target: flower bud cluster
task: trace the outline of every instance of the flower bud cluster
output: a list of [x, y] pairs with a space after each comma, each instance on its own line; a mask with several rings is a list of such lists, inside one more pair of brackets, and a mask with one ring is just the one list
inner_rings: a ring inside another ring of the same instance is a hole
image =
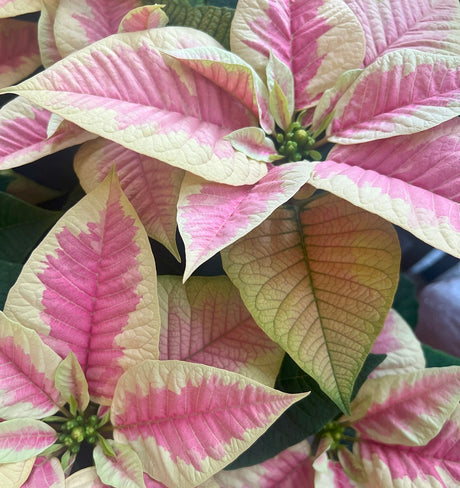
[[97, 430], [99, 426], [99, 419], [97, 415], [91, 415], [86, 418], [81, 415], [77, 415], [76, 417], [68, 420], [63, 424], [57, 441], [64, 445], [71, 454], [75, 454], [79, 452], [81, 443], [85, 441], [91, 444], [95, 444], [97, 437]]
[[285, 156], [288, 161], [294, 162], [304, 160], [314, 160], [316, 161], [321, 159], [321, 154], [317, 151], [313, 149], [315, 143], [315, 139], [309, 131], [303, 127], [298, 121], [291, 123], [287, 130], [284, 134], [280, 133], [276, 135], [276, 141], [278, 144], [278, 152], [281, 156]]

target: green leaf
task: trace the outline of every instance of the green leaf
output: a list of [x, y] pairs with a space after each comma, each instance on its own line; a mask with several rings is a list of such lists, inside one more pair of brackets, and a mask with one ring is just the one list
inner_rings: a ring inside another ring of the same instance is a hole
[[3, 309], [6, 299], [8, 293], [13, 284], [14, 284], [22, 269], [22, 263], [16, 263], [0, 259], [0, 309]]
[[53, 225], [60, 215], [60, 213], [42, 209], [26, 203], [6, 193], [0, 192], [0, 259], [16, 263], [23, 263], [26, 258], [31, 251], [45, 232]]
[[398, 286], [392, 307], [402, 316], [411, 327], [413, 330], [416, 327], [418, 319], [418, 302], [416, 297], [415, 284], [410, 278], [403, 274], [401, 274]]
[[[4, 306], [8, 292], [21, 272], [24, 261], [43, 235], [56, 221], [60, 213], [42, 209], [24, 202], [4, 192], [0, 192], [0, 309]], [[1, 186], [7, 180], [3, 179], [0, 183]]]
[[221, 252], [224, 269], [239, 290], [246, 306], [260, 327], [292, 357], [300, 367], [317, 381], [323, 390], [344, 412], [348, 411], [353, 385], [390, 309], [399, 276], [399, 244], [393, 227], [382, 219], [347, 203], [332, 195], [323, 194], [309, 199], [285, 204], [255, 229]]
[[425, 356], [426, 362], [426, 367], [429, 368], [435, 367], [460, 366], [460, 358], [451, 355], [443, 351], [436, 349], [422, 343], [422, 348]]
[[115, 452], [112, 447], [109, 443], [107, 439], [104, 438], [101, 434], [97, 433], [98, 440], [104, 454], [109, 457], [114, 457], [116, 456]]
[[[191, 27], [205, 32], [213, 37], [227, 49], [230, 49], [230, 28], [234, 13], [234, 9], [209, 5], [192, 6], [185, 0], [166, 0], [160, 3], [165, 5], [164, 10], [169, 19], [168, 25]], [[150, 4], [155, 2], [145, 2], [143, 3]]]
[[[236, 469], [260, 463], [275, 456], [280, 452], [314, 434], [321, 430], [327, 422], [341, 415], [340, 409], [320, 389], [317, 382], [303, 371], [290, 357], [286, 355], [278, 377], [276, 387], [288, 393], [296, 393], [308, 390], [312, 391], [309, 396], [301, 400], [288, 409], [255, 443], [230, 465], [228, 469]], [[357, 392], [372, 371], [385, 359], [386, 355], [382, 354], [377, 355], [371, 353], [367, 358], [357, 378], [352, 395], [352, 399], [356, 396]]]

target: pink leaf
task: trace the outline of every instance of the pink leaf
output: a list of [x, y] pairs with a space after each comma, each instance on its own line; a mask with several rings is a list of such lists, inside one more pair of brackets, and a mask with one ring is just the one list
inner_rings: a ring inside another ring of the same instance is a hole
[[178, 51], [170, 51], [169, 54], [186, 66], [210, 80], [216, 85], [229, 92], [245, 106], [255, 116], [259, 118], [261, 126], [267, 133], [271, 133], [274, 127], [274, 122], [268, 107], [268, 96], [267, 89], [262, 80], [250, 65], [234, 54], [219, 47], [202, 46]]
[[18, 167], [68, 147], [79, 144], [95, 137], [91, 134], [70, 123], [61, 126], [52, 136], [48, 138], [47, 129], [52, 113], [33, 104], [24, 98], [18, 97], [4, 105], [0, 111], [0, 169], [5, 169]]
[[146, 361], [126, 372], [118, 383], [112, 406], [112, 422], [115, 440], [130, 445], [140, 457], [146, 473], [170, 487], [192, 488], [209, 478], [233, 460], [270, 426], [280, 414], [294, 402], [304, 398], [306, 394], [290, 395], [264, 386], [238, 374], [206, 366], [178, 361]]
[[366, 56], [364, 61], [365, 65], [371, 64], [376, 58], [389, 51], [404, 48], [409, 48], [433, 52], [440, 54], [460, 54], [460, 25], [459, 6], [457, 0], [419, 0], [415, 3], [411, 0], [344, 0], [358, 18], [363, 28], [366, 39]]
[[392, 309], [386, 319], [382, 330], [374, 343], [371, 352], [375, 354], [386, 354], [387, 356], [371, 374], [370, 378], [377, 378], [388, 374], [399, 375], [425, 368], [425, 359], [421, 344], [410, 327], [398, 313]]
[[0, 423], [0, 463], [7, 463], [23, 461], [39, 454], [53, 444], [57, 438], [57, 434], [53, 428], [41, 421], [27, 418], [17, 418], [19, 419], [7, 420]]
[[364, 467], [367, 473], [368, 479], [379, 480], [385, 480], [393, 486], [403, 482], [418, 487], [433, 486], [447, 488], [458, 486], [460, 482], [460, 409], [457, 408], [451, 419], [447, 420], [439, 434], [424, 446], [416, 447], [393, 446], [366, 441], [361, 442], [356, 447], [363, 461]]
[[270, 51], [290, 68], [294, 76], [295, 92], [295, 109], [299, 110], [315, 104], [323, 92], [334, 84], [335, 80], [342, 72], [360, 67], [364, 55], [365, 43], [361, 27], [355, 16], [344, 3], [331, 0], [292, 1], [287, 0], [239, 0], [232, 25], [231, 38], [232, 50], [250, 64], [263, 76], [269, 59]]
[[224, 470], [216, 474], [213, 478], [218, 482], [219, 488], [251, 488], [257, 486], [257, 488], [309, 488], [315, 486], [314, 481], [314, 471], [312, 465], [312, 458], [309, 457], [310, 450], [307, 440], [281, 452], [279, 455], [260, 464], [244, 468], [233, 470]]
[[349, 144], [415, 133], [434, 127], [457, 116], [459, 112], [460, 98], [460, 82], [459, 57], [421, 52], [414, 50], [405, 49], [387, 53], [365, 69], [361, 73], [336, 103], [333, 120], [327, 130], [330, 142]]
[[160, 320], [156, 292], [156, 272], [148, 238], [132, 207], [122, 192], [115, 177], [109, 175], [104, 182], [66, 213], [32, 255], [10, 293], [5, 306], [7, 313], [30, 328], [36, 329], [47, 344], [64, 357], [71, 351], [75, 353], [88, 381], [90, 394], [101, 403], [109, 404], [118, 378], [127, 367], [145, 358], [156, 358]]
[[456, 117], [427, 131], [414, 134], [383, 139], [357, 145], [335, 145], [327, 157], [333, 161], [345, 163], [352, 166], [359, 166], [364, 169], [371, 170], [408, 184], [431, 192], [438, 196], [460, 203], [460, 175], [456, 168], [460, 155], [459, 135], [460, 131], [460, 120]]
[[142, 2], [139, 0], [80, 0], [76, 3], [72, 0], [60, 0], [56, 15], [56, 19], [54, 27], [55, 36], [57, 45], [62, 57], [64, 57], [88, 45], [117, 32], [120, 23], [123, 17], [131, 10], [140, 6]]
[[64, 472], [58, 459], [56, 458], [37, 457], [35, 461], [33, 469], [28, 479], [20, 488], [36, 488], [40, 487], [47, 488], [66, 488]]
[[37, 27], [35, 23], [14, 19], [0, 19], [0, 88], [13, 84], [25, 78], [41, 65], [37, 39]]
[[299, 162], [287, 164], [272, 168], [266, 176], [253, 186], [241, 186], [237, 187], [210, 183], [204, 181], [191, 175], [186, 175], [183, 181], [178, 203], [178, 225], [186, 248], [186, 267], [184, 275], [184, 280], [188, 278], [197, 267], [218, 252], [248, 233], [266, 219], [274, 210], [293, 196], [308, 179], [312, 168], [311, 163]]
[[8, 319], [1, 311], [0, 313], [0, 418], [7, 419], [23, 417], [36, 418], [43, 418], [56, 412], [65, 402], [60, 398], [60, 394], [54, 384], [54, 375], [60, 361], [59, 356], [42, 342], [36, 333]]
[[162, 314], [162, 329], [160, 337], [160, 359], [178, 359], [213, 366], [242, 374], [269, 386], [274, 385], [284, 353], [256, 324], [243, 304], [238, 291], [226, 277], [192, 277], [183, 285], [180, 277], [166, 276], [159, 276], [159, 295]]
[[[374, 213], [407, 230], [431, 245], [454, 255], [460, 258], [460, 243], [459, 239], [460, 223], [460, 205], [432, 192], [405, 182], [398, 178], [382, 175], [372, 170], [366, 170], [359, 167], [333, 161], [324, 161], [316, 165], [309, 183], [317, 188], [329, 191], [349, 201], [355, 205]], [[439, 176], [440, 191], [456, 191], [457, 177], [452, 175], [452, 186], [448, 185], [442, 187], [441, 177]], [[446, 172], [452, 174], [447, 165]], [[416, 164], [418, 158], [414, 158], [413, 163]], [[446, 157], [449, 158], [449, 151], [446, 151]], [[436, 156], [433, 162], [436, 166]]]
[[162, 5], [147, 5], [136, 8], [126, 14], [122, 20], [119, 27], [119, 32], [130, 32], [167, 26], [168, 18], [162, 9]]
[[425, 369], [402, 375], [389, 375], [375, 379], [368, 379], [360, 390], [352, 405], [352, 418], [358, 419], [353, 422], [353, 426], [363, 438], [388, 444], [394, 444], [410, 446], [424, 445], [437, 435], [445, 422], [452, 414], [460, 401], [460, 367], [450, 367]]
[[[209, 179], [231, 184], [249, 184], [259, 180], [267, 171], [266, 167], [236, 151], [224, 137], [235, 129], [256, 124], [255, 117], [235, 98], [200, 75], [190, 70], [157, 49], [157, 43], [166, 46], [177, 43], [177, 37], [183, 33], [183, 44], [190, 44], [191, 29], [167, 27], [137, 32], [117, 34], [97, 42], [67, 57], [36, 76], [9, 90], [19, 94], [94, 133], [114, 141], [132, 150], [190, 171]], [[197, 43], [211, 38], [203, 33], [192, 36]], [[118, 75], [109, 77], [105, 76], [107, 69]], [[93, 82], [95, 77], [104, 80], [102, 84]], [[146, 92], [144, 86], [151, 87]]]
[[184, 171], [178, 168], [172, 167], [156, 159], [136, 153], [108, 140], [99, 138], [82, 146], [74, 158], [74, 167], [82, 186], [86, 192], [92, 191], [106, 176], [114, 165], [120, 180], [121, 187], [138, 214], [149, 236], [163, 244], [179, 261], [180, 257], [176, 245], [176, 227], [177, 202]]

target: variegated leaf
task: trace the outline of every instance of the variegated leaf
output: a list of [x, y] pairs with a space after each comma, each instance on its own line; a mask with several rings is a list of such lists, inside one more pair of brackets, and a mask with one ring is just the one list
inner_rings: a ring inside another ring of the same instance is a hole
[[77, 153], [74, 159], [74, 167], [82, 186], [86, 192], [92, 191], [106, 176], [114, 165], [120, 180], [121, 187], [135, 209], [149, 236], [163, 244], [176, 258], [180, 259], [176, 244], [176, 228], [177, 202], [184, 171], [178, 168], [172, 167], [156, 159], [136, 153], [105, 139], [99, 138], [83, 145]]
[[54, 375], [60, 361], [59, 356], [51, 349], [42, 342], [37, 333], [10, 320], [0, 311], [0, 418], [7, 419], [26, 417], [39, 419], [55, 413], [65, 402], [61, 397], [54, 384]]
[[121, 21], [118, 30], [120, 32], [130, 32], [149, 29], [152, 28], [157, 28], [166, 26], [168, 22], [168, 18], [163, 9], [163, 5], [147, 5], [135, 8], [126, 14]]
[[309, 457], [310, 451], [310, 447], [307, 441], [304, 441], [281, 452], [279, 455], [260, 464], [244, 468], [233, 470], [224, 470], [216, 474], [214, 477], [218, 484], [219, 488], [247, 488], [251, 487], [266, 488], [309, 488], [314, 486], [314, 471], [312, 465], [312, 458]]
[[21, 488], [36, 488], [40, 487], [47, 488], [66, 488], [65, 476], [59, 460], [55, 457], [48, 458], [44, 457], [37, 457], [34, 464], [32, 471], [27, 481], [23, 484]]
[[64, 215], [33, 253], [10, 292], [5, 307], [5, 312], [28, 327], [37, 330], [43, 340], [63, 357], [73, 350], [86, 375], [91, 396], [100, 403], [109, 404], [118, 378], [125, 369], [143, 359], [156, 357], [160, 322], [156, 292], [156, 270], [148, 238], [131, 205], [124, 195], [113, 173], [100, 185]]
[[111, 417], [115, 440], [130, 445], [140, 457], [146, 472], [153, 478], [162, 482], [169, 488], [181, 487], [192, 488], [205, 481], [233, 460], [267, 429], [283, 411], [307, 394], [291, 395], [266, 387], [259, 383], [232, 372], [206, 366], [179, 361], [146, 361], [128, 370], [121, 378], [114, 395]]
[[90, 401], [87, 382], [83, 371], [75, 355], [71, 351], [64, 360], [59, 365], [56, 371], [55, 378], [55, 383], [57, 388], [65, 399], [69, 404], [71, 396], [75, 400], [80, 413], [83, 413], [86, 409]]
[[399, 275], [399, 243], [391, 225], [331, 195], [321, 194], [305, 201], [294, 201], [277, 210], [254, 230], [221, 252], [225, 270], [242, 295], [243, 300], [259, 326], [295, 360], [299, 366], [316, 380], [324, 392], [343, 410], [348, 410], [350, 398], [355, 380], [374, 341], [380, 331], [391, 304]]
[[38, 68], [41, 64], [37, 39], [37, 25], [34, 23], [16, 19], [0, 19], [0, 88], [13, 84], [25, 78]]
[[41, 0], [0, 0], [0, 18], [12, 17], [28, 13], [33, 12], [39, 11], [41, 7]]
[[360, 455], [368, 479], [373, 480], [383, 486], [392, 486], [396, 487], [409, 486], [416, 488], [448, 488], [458, 486], [460, 482], [460, 408], [457, 408], [453, 415], [444, 425], [439, 434], [424, 446], [417, 447], [394, 446], [367, 441], [355, 444], [355, 450]]
[[344, 0], [358, 18], [363, 28], [366, 40], [366, 55], [363, 63], [368, 66], [379, 56], [389, 51], [404, 48], [409, 48], [443, 54], [460, 54], [460, 8], [457, 0], [419, 0], [415, 2], [408, 0]]
[[333, 119], [327, 130], [328, 141], [343, 144], [360, 143], [407, 134], [412, 134], [429, 129], [460, 115], [460, 57], [428, 53], [407, 49], [402, 49], [385, 54], [363, 70], [351, 85], [341, 96], [335, 105]]
[[115, 457], [106, 455], [100, 445], [96, 445], [93, 452], [93, 455], [97, 473], [102, 482], [116, 488], [145, 488], [145, 484], [143, 478], [143, 468], [140, 460], [136, 453], [127, 445], [111, 441], [108, 441], [115, 453]]
[[390, 374], [395, 375], [399, 375], [423, 369], [425, 366], [425, 359], [421, 344], [410, 327], [400, 315], [396, 311], [392, 309], [385, 320], [384, 327], [374, 343], [371, 352], [374, 354], [386, 354], [386, 358], [376, 369], [372, 371], [369, 377], [376, 378]]
[[195, 269], [219, 251], [236, 241], [258, 226], [262, 222], [278, 207], [292, 197], [309, 178], [312, 168], [311, 163], [299, 162], [273, 167], [266, 176], [253, 186], [242, 186], [236, 187], [210, 183], [192, 175], [186, 175], [183, 181], [178, 202], [178, 226], [185, 245], [186, 255], [186, 267], [184, 275], [184, 280], [188, 278]]
[[351, 417], [346, 417], [342, 420], [353, 422], [353, 428], [357, 430], [362, 438], [386, 444], [395, 444], [401, 446], [422, 446], [426, 444], [438, 434], [446, 421], [450, 418], [460, 401], [460, 367], [450, 367], [425, 369], [402, 375], [388, 375], [375, 379], [368, 379], [364, 384], [353, 402]]
[[170, 51], [169, 54], [186, 66], [210, 80], [216, 85], [229, 92], [245, 106], [254, 116], [258, 117], [262, 128], [267, 133], [271, 133], [274, 127], [274, 121], [269, 109], [269, 103], [267, 89], [262, 80], [249, 64], [234, 54], [218, 47], [203, 46], [194, 48]]
[[57, 438], [57, 434], [53, 428], [41, 421], [28, 418], [17, 418], [0, 422], [0, 463], [14, 463], [29, 459], [39, 454], [54, 443]]
[[[258, 181], [267, 171], [266, 165], [250, 159], [235, 150], [223, 137], [239, 128], [254, 125], [257, 120], [240, 102], [227, 92], [160, 51], [157, 46], [178, 46], [177, 37], [183, 45], [201, 45], [205, 40], [213, 45], [214, 41], [203, 33], [196, 34], [184, 28], [165, 27], [137, 32], [116, 34], [93, 44], [67, 57], [36, 76], [8, 90], [23, 96], [94, 133], [119, 143], [131, 150], [153, 157], [211, 180], [229, 184], [249, 184]], [[107, 69], [120, 75], [107, 77]], [[104, 83], [93, 83], [95, 76]]]
[[[433, 192], [401, 180], [402, 175], [396, 178], [379, 173], [379, 172], [329, 160], [317, 164], [309, 181], [314, 187], [328, 191], [360, 207], [376, 214], [414, 234], [420, 239], [442, 250], [460, 258], [460, 204], [442, 196], [446, 190], [457, 199], [458, 178], [453, 168], [446, 167], [446, 173], [451, 178], [443, 181], [441, 175], [436, 176], [440, 184], [439, 189], [441, 195], [437, 195]], [[451, 153], [455, 158], [456, 148], [454, 144], [452, 153], [447, 149], [439, 158], [434, 154], [433, 167], [437, 165], [436, 160], [442, 161], [444, 155], [449, 160]], [[417, 164], [418, 159], [414, 153], [413, 164]], [[358, 152], [360, 146], [353, 146]], [[432, 190], [439, 191], [435, 186]], [[424, 175], [420, 175], [422, 182]], [[390, 155], [388, 161], [393, 159]], [[392, 145], [389, 141], [388, 148]], [[410, 175], [410, 167], [407, 174]]]
[[180, 276], [159, 276], [158, 281], [159, 298], [162, 321], [162, 329], [160, 337], [160, 359], [176, 359], [213, 366], [242, 374], [269, 386], [273, 386], [285, 352], [265, 334], [256, 324], [243, 304], [238, 291], [226, 277], [192, 277], [183, 285]]
[[336, 79], [342, 72], [359, 67], [364, 57], [365, 43], [363, 32], [358, 20], [345, 3], [332, 0], [293, 1], [289, 0], [239, 0], [232, 25], [231, 38], [232, 51], [243, 58], [264, 77], [270, 51], [289, 67], [294, 77], [295, 93], [295, 109], [300, 110], [315, 104], [323, 92], [334, 84]]
[[54, 33], [57, 47], [62, 57], [66, 56], [97, 41], [117, 32], [120, 23], [124, 16], [131, 10], [141, 6], [142, 2], [139, 0], [80, 0], [76, 2], [73, 0], [60, 0], [56, 13], [54, 28]]
[[65, 124], [49, 137], [47, 129], [52, 114], [48, 111], [35, 105], [22, 97], [18, 97], [2, 107], [0, 111], [0, 169], [7, 169], [21, 166], [68, 147], [79, 144], [95, 137], [91, 134], [70, 123]]

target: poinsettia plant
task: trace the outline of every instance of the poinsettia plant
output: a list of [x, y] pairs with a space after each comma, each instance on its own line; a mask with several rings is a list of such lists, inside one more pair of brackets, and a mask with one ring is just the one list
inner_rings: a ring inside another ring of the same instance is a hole
[[[392, 411], [381, 417], [382, 429], [395, 420], [396, 390], [418, 390], [425, 377], [456, 377], [457, 371], [434, 370], [412, 379], [403, 370], [390, 373], [405, 386], [383, 386], [394, 380], [365, 380], [382, 358], [369, 353], [393, 354], [393, 344], [376, 351], [383, 325], [392, 320], [391, 306], [398, 281], [400, 251], [394, 223], [439, 248], [460, 258], [458, 168], [460, 10], [456, 0], [423, 0], [415, 7], [408, 0], [239, 0], [235, 9], [171, 0], [155, 6], [139, 0], [5, 0], [0, 3], [0, 38], [9, 47], [0, 53], [0, 85], [2, 92], [20, 95], [0, 108], [0, 188], [27, 201], [29, 205], [7, 194], [0, 195], [8, 229], [0, 253], [5, 335], [26, 359], [18, 367], [32, 368], [40, 380], [38, 397], [47, 397], [51, 412], [31, 411], [30, 423], [47, 431], [49, 444], [2, 466], [23, 481], [52, 471], [62, 481], [72, 468], [76, 451], [93, 446], [96, 467], [78, 471], [64, 482], [71, 486], [102, 482], [115, 486], [196, 486], [202, 483], [247, 486], [236, 475], [214, 474], [231, 463], [230, 468], [255, 465], [257, 473], [304, 456], [307, 460], [306, 483], [323, 483], [314, 469], [360, 484], [380, 476], [373, 458], [384, 459], [386, 448], [369, 448], [376, 438], [360, 427], [355, 407], [366, 390], [384, 391], [382, 401]], [[219, 433], [215, 441], [205, 436], [201, 412], [197, 423], [167, 422], [161, 428], [125, 430], [120, 423], [132, 415], [129, 405], [139, 405], [141, 422], [151, 422], [153, 396], [179, 402], [186, 418], [196, 415], [201, 392], [221, 394], [258, 395], [281, 402], [274, 410], [252, 411], [224, 428], [234, 412], [221, 413], [208, 429]], [[37, 249], [41, 235], [82, 195], [48, 188], [38, 159], [72, 146], [80, 146], [72, 163], [87, 197], [67, 212]], [[428, 446], [448, 421], [457, 398], [446, 392], [444, 413], [437, 412], [437, 427], [410, 446]], [[3, 424], [6, 434], [20, 426], [10, 411], [21, 411], [25, 398], [12, 396]], [[22, 343], [33, 340], [56, 367], [47, 373]], [[220, 252], [222, 264], [211, 277], [196, 277], [197, 270]], [[36, 161], [38, 183], [12, 170]], [[158, 263], [169, 275], [178, 269], [184, 276], [157, 276], [150, 249], [153, 244]], [[39, 11], [38, 23], [13, 16]], [[12, 245], [16, 227], [26, 231], [19, 244]], [[375, 406], [366, 403], [358, 413], [364, 419]], [[33, 73], [41, 63], [43, 70], [18, 85], [8, 86]], [[5, 358], [5, 383], [10, 390], [12, 377]], [[54, 212], [35, 206], [52, 200]], [[265, 487], [249, 470], [249, 483]], [[419, 354], [418, 342], [411, 336], [412, 353]], [[312, 448], [298, 441], [314, 436]], [[396, 479], [390, 468], [385, 487]], [[121, 190], [114, 181], [113, 167], [120, 178]], [[183, 268], [170, 263], [185, 257]], [[407, 429], [418, 429], [408, 416]], [[20, 275], [22, 263], [36, 247]], [[29, 338], [29, 328], [40, 337]]]

